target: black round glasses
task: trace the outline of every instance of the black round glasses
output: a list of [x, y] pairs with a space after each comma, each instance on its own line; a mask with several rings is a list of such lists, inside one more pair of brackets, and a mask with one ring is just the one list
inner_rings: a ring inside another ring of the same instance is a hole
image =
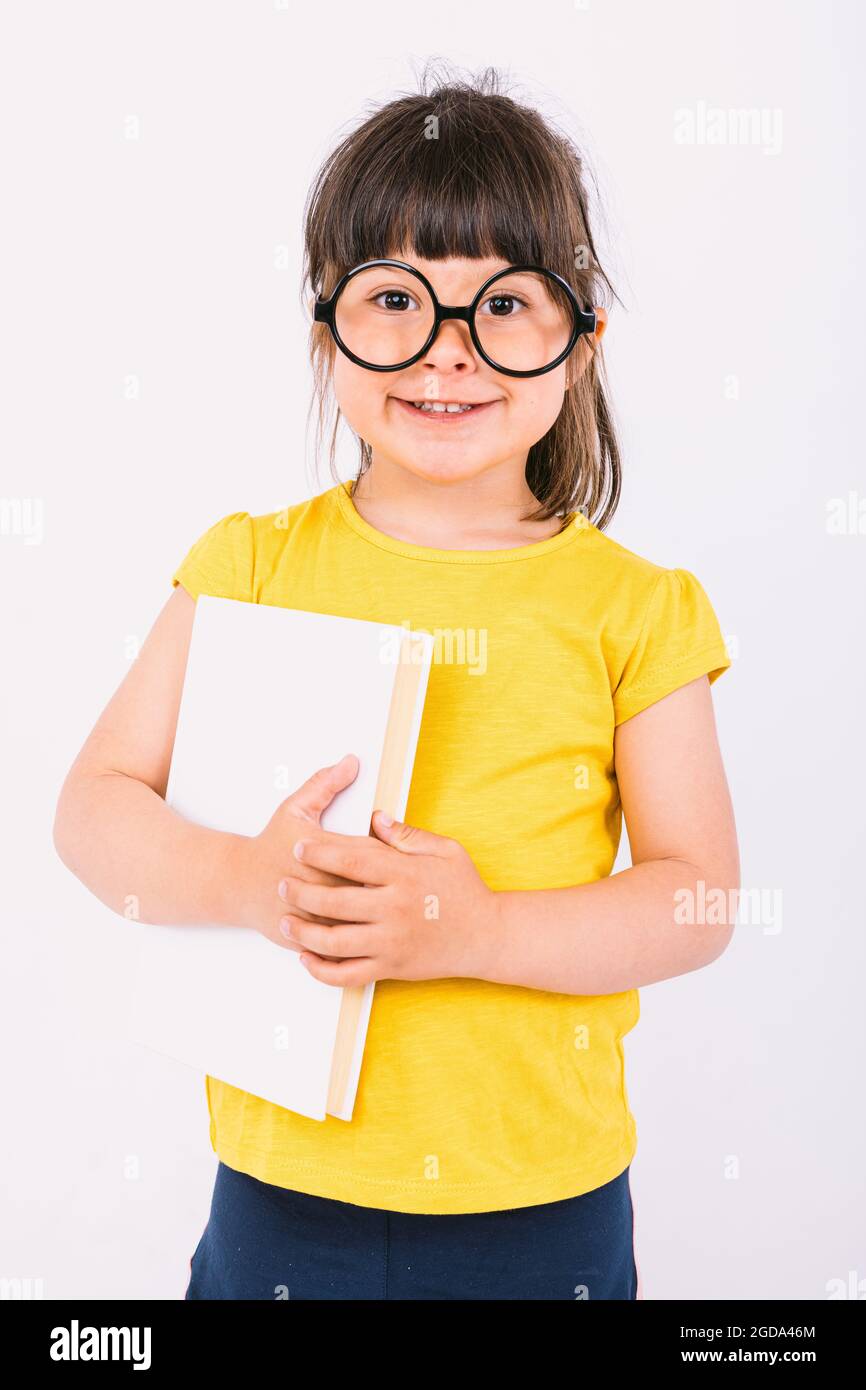
[[375, 259], [354, 267], [341, 278], [329, 299], [316, 298], [313, 320], [327, 325], [338, 347], [354, 363], [373, 371], [396, 371], [414, 364], [430, 349], [443, 322], [451, 318], [466, 322], [476, 352], [492, 369], [514, 377], [534, 377], [554, 369], [568, 357], [581, 335], [597, 331], [597, 316], [594, 310], [582, 310], [570, 285], [555, 272], [535, 265], [515, 265], [494, 273], [484, 283], [468, 306], [441, 305], [427, 277], [406, 262], [390, 259]]

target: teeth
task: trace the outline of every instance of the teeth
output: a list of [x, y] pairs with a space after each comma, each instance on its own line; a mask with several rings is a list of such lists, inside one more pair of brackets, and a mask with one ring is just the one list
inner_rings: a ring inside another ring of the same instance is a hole
[[412, 404], [419, 410], [436, 413], [465, 413], [474, 407], [470, 405], [455, 403], [427, 402], [416, 402]]

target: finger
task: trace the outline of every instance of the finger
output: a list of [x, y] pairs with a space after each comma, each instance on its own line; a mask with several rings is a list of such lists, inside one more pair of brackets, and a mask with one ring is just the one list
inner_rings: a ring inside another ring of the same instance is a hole
[[292, 909], [295, 915], [304, 920], [309, 922], [316, 923], [328, 924], [330, 919], [325, 916], [307, 912], [306, 910], [296, 904], [292, 904]]
[[372, 829], [381, 840], [404, 853], [436, 855], [442, 857], [453, 851], [457, 844], [455, 840], [394, 820], [389, 820], [385, 812], [376, 810], [372, 820]]
[[[353, 880], [317, 868], [310, 864], [305, 864], [296, 860], [292, 853], [290, 872], [292, 876], [306, 881], [335, 886], [343, 886], [350, 885]], [[277, 893], [283, 898], [285, 891], [285, 884], [289, 881], [285, 878], [278, 881], [277, 886]]]
[[288, 798], [287, 802], [296, 813], [318, 824], [319, 818], [337, 794], [352, 782], [357, 775], [360, 764], [355, 754], [347, 754], [332, 766], [319, 769]]
[[300, 946], [318, 954], [339, 959], [372, 955], [376, 944], [375, 929], [362, 924], [340, 925], [322, 925], [311, 923], [292, 914], [286, 914], [280, 920], [280, 931]]
[[[278, 944], [300, 956], [304, 951], [309, 949], [293, 939], [289, 938], [284, 935], [282, 926], [279, 926], [276, 940]], [[315, 953], [325, 959], [332, 959], [338, 960], [342, 958], [338, 956], [331, 957], [324, 953]]]
[[368, 959], [360, 958], [338, 962], [324, 960], [316, 954], [305, 952], [300, 957], [300, 961], [312, 976], [324, 983], [339, 987], [352, 987], [365, 985], [377, 979], [373, 962]]
[[[289, 905], [292, 889], [292, 882], [298, 883], [302, 881], [296, 874], [290, 877], [286, 877], [280, 880], [277, 886], [277, 895], [284, 905]], [[306, 909], [295, 903], [294, 910], [298, 915], [314, 921], [323, 919], [316, 914], [310, 912]], [[318, 879], [310, 879], [311, 882], [322, 882]]]
[[382, 885], [390, 881], [392, 874], [388, 867], [389, 859], [386, 847], [369, 836], [363, 837], [346, 836], [331, 832], [322, 831], [314, 837], [302, 837], [292, 845], [293, 856], [301, 865], [313, 867], [359, 884]]
[[359, 886], [337, 887], [310, 883], [291, 877], [288, 881], [286, 904], [293, 912], [298, 906], [306, 913], [343, 922], [368, 923], [378, 920], [382, 889], [375, 887], [368, 888]]

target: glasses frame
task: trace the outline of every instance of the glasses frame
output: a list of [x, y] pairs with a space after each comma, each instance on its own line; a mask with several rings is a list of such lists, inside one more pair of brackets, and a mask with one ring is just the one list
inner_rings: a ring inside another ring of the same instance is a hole
[[[597, 312], [582, 310], [571, 287], [563, 277], [544, 267], [528, 264], [512, 265], [499, 270], [486, 279], [469, 305], [441, 305], [430, 282], [418, 269], [403, 261], [387, 258], [380, 258], [367, 261], [353, 268], [342, 277], [329, 298], [316, 297], [313, 320], [327, 326], [338, 348], [354, 363], [369, 370], [385, 372], [402, 370], [414, 364], [429, 351], [443, 323], [451, 318], [467, 323], [474, 348], [485, 363], [499, 373], [519, 378], [535, 377], [555, 369], [570, 355], [582, 335], [595, 332], [598, 325]], [[573, 312], [573, 325], [568, 344], [552, 362], [542, 368], [527, 370], [510, 369], [499, 365], [484, 350], [475, 327], [475, 314], [482, 297], [492, 284], [507, 274], [527, 272], [544, 275], [555, 283], [567, 296]], [[419, 280], [430, 295], [434, 310], [433, 325], [426, 341], [419, 351], [402, 362], [387, 366], [370, 363], [356, 355], [342, 340], [336, 325], [336, 309], [339, 298], [347, 284], [359, 273], [375, 267], [391, 267], [407, 271]]]

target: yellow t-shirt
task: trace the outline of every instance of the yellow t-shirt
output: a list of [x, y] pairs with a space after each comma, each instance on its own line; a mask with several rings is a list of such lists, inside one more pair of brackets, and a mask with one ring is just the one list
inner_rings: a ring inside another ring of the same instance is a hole
[[[613, 761], [614, 726], [705, 672], [713, 682], [730, 664], [716, 616], [702, 587], [690, 571], [660, 567], [627, 550], [574, 512], [557, 536], [500, 551], [438, 550], [393, 539], [362, 519], [351, 498], [351, 484], [339, 485], [277, 514], [228, 514], [200, 537], [172, 578], [190, 592], [422, 628], [434, 633], [434, 655], [405, 818], [408, 823], [459, 840], [493, 890], [537, 890], [589, 883], [612, 872], [621, 832], [621, 809]], [[468, 979], [377, 981], [353, 1119], [310, 1120], [210, 1077], [206, 1079], [212, 1148], [227, 1165], [274, 1185], [365, 1206], [411, 1213], [481, 1212], [550, 1202], [594, 1190], [623, 1172], [636, 1152], [636, 1126], [627, 1100], [622, 1039], [639, 1018], [638, 991], [584, 996]]]

